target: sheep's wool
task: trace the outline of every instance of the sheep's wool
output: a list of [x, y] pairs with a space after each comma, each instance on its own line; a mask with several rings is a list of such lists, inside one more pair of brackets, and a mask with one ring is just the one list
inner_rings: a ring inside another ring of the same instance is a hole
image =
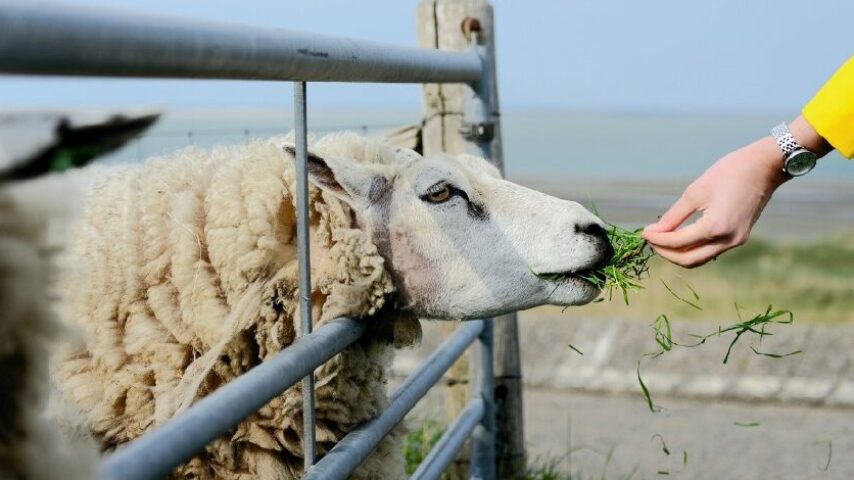
[[43, 415], [48, 397], [48, 351], [55, 346], [57, 337], [65, 333], [49, 308], [44, 287], [53, 272], [52, 262], [42, 241], [44, 225], [23, 208], [5, 190], [0, 193], [0, 311], [0, 434], [0, 479], [46, 480], [60, 478], [74, 480], [90, 479], [97, 459], [95, 446], [85, 440], [70, 442], [60, 436], [57, 428]]
[[[205, 151], [193, 148], [113, 172], [93, 189], [73, 236], [70, 258], [75, 262], [64, 283], [71, 302], [72, 321], [84, 331], [87, 347], [68, 353], [57, 366], [56, 381], [63, 395], [85, 416], [92, 435], [107, 449], [127, 442], [165, 422], [208, 393], [292, 344], [299, 337], [295, 205], [294, 159], [282, 150], [283, 138]], [[316, 370], [318, 453], [324, 454], [354, 426], [374, 416], [386, 403], [387, 371], [395, 345], [414, 343], [421, 335], [417, 320], [379, 312], [394, 288], [381, 257], [365, 232], [359, 229], [348, 206], [331, 195], [311, 187], [310, 204], [313, 319], [317, 326], [338, 316], [367, 317], [372, 326], [384, 325]], [[296, 478], [302, 475], [302, 405], [299, 383], [276, 398], [228, 434], [212, 442], [202, 454], [174, 470], [174, 478]], [[344, 155], [361, 162], [392, 162], [394, 150], [382, 142], [349, 134], [324, 137], [311, 148], [318, 155]], [[356, 473], [354, 478], [399, 478], [403, 476], [399, 433], [385, 440]]]

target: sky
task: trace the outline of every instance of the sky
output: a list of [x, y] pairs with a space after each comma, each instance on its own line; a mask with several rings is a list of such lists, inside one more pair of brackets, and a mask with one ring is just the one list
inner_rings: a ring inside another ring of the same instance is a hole
[[[854, 53], [850, 22], [854, 15], [854, 0], [551, 0], [495, 0], [499, 92], [503, 109], [567, 109], [614, 112], [759, 113], [796, 113], [838, 66]], [[299, 0], [89, 0], [74, 2], [69, 3], [138, 10], [257, 26], [279, 27], [416, 46], [415, 0]], [[43, 79], [28, 77], [0, 77], [0, 108], [155, 106], [182, 109], [274, 109], [291, 105], [291, 88], [276, 82], [72, 79]], [[420, 109], [420, 87], [407, 85], [310, 84], [310, 104], [316, 108], [345, 109]]]

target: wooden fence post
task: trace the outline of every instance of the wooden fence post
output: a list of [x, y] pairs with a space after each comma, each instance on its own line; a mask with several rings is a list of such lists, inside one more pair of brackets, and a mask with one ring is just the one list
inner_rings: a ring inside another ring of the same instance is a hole
[[[494, 319], [494, 352], [497, 472], [499, 478], [520, 478], [524, 475], [525, 463], [521, 367], [518, 342], [517, 317], [514, 312]], [[492, 120], [494, 135], [490, 143], [491, 156], [490, 161], [503, 170], [503, 160], [495, 67], [493, 9], [487, 0], [421, 0], [418, 9], [418, 30], [420, 47], [462, 51], [470, 47], [469, 40], [461, 27], [465, 18], [478, 19], [480, 26], [480, 42], [488, 51], [492, 75], [490, 96], [493, 104]], [[464, 104], [469, 86], [457, 84], [425, 84], [423, 88], [423, 103], [422, 146], [425, 156], [440, 152], [459, 153], [470, 151], [468, 141], [462, 134]], [[449, 371], [451, 384], [448, 402], [450, 419], [456, 417], [469, 400], [469, 356], [464, 356]], [[468, 455], [460, 455], [451, 471], [452, 478], [467, 478]], [[458, 326], [450, 323], [445, 330], [445, 335]]]

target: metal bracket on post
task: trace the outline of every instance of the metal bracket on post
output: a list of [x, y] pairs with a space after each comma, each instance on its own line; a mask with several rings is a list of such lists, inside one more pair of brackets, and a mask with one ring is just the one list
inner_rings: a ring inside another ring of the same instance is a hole
[[460, 133], [465, 139], [474, 142], [488, 142], [494, 137], [495, 131], [495, 126], [493, 122], [469, 123], [463, 122], [460, 129]]
[[[468, 141], [482, 143], [490, 142], [495, 136], [495, 123], [489, 120], [489, 106], [485, 104], [484, 93], [487, 91], [483, 88], [488, 80], [486, 74], [482, 76], [477, 85], [472, 88], [474, 96], [467, 99], [464, 119], [460, 128], [460, 134]], [[481, 22], [475, 17], [465, 17], [461, 23], [461, 30], [473, 49], [477, 52], [482, 62], [486, 63], [486, 50], [482, 47]]]
[[[492, 107], [490, 103], [489, 88], [491, 80], [487, 75], [483, 75], [477, 83], [470, 85], [466, 88], [463, 118], [460, 129], [461, 134], [475, 149], [472, 153], [487, 159], [492, 159], [492, 148], [491, 143], [495, 136], [495, 130], [496, 126], [492, 119]], [[476, 45], [473, 40], [471, 48], [475, 50], [486, 65], [486, 49], [482, 46]]]

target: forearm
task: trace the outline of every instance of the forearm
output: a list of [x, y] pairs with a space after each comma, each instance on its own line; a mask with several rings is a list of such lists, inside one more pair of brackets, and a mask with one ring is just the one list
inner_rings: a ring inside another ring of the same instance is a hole
[[815, 153], [821, 158], [833, 150], [833, 148], [816, 130], [803, 115], [800, 115], [789, 124], [789, 129], [793, 136], [802, 146]]

